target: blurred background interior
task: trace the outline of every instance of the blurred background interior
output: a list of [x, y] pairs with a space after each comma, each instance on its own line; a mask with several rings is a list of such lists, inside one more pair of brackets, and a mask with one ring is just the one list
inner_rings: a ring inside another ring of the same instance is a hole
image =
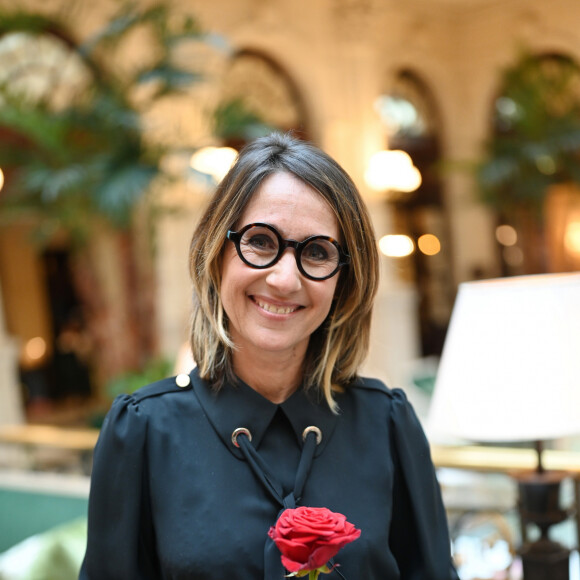
[[[190, 303], [187, 258], [190, 234], [213, 188], [245, 143], [272, 130], [289, 131], [316, 143], [338, 160], [354, 178], [370, 208], [382, 257], [382, 279], [376, 307], [372, 345], [365, 372], [406, 390], [428, 431], [448, 513], [455, 557], [461, 579], [579, 578], [577, 497], [580, 468], [580, 406], [563, 400], [580, 387], [579, 350], [579, 278], [570, 274], [573, 291], [567, 328], [548, 328], [557, 348], [542, 360], [548, 382], [529, 390], [531, 377], [500, 367], [494, 376], [509, 376], [508, 387], [489, 389], [502, 418], [488, 433], [431, 432], [428, 419], [434, 390], [469, 406], [469, 389], [486, 390], [465, 372], [454, 391], [436, 380], [458, 288], [480, 281], [538, 275], [553, 281], [580, 269], [580, 2], [576, 0], [239, 0], [136, 2], [65, 0], [0, 0], [0, 579], [75, 579], [83, 553], [91, 453], [103, 417], [114, 396], [191, 366], [184, 353]], [[537, 508], [550, 516], [549, 523], [523, 509], [521, 481], [511, 474], [517, 468], [537, 471], [540, 439], [546, 468], [560, 470], [555, 502]], [[517, 330], [499, 350], [522, 367], [534, 356], [525, 322], [542, 306], [532, 303], [524, 318], [504, 327]], [[526, 548], [548, 530], [565, 554], [558, 565], [542, 563], [526, 568]], [[517, 404], [542, 410], [542, 398], [552, 394], [556, 404], [544, 409], [540, 422]], [[514, 421], [528, 426], [515, 437], [501, 427]], [[465, 343], [492, 366], [498, 357], [484, 359], [483, 342]], [[448, 348], [446, 369], [460, 360]], [[556, 427], [552, 430], [533, 429], [545, 419]], [[502, 337], [502, 320], [492, 328]], [[547, 304], [561, 303], [557, 292]]]

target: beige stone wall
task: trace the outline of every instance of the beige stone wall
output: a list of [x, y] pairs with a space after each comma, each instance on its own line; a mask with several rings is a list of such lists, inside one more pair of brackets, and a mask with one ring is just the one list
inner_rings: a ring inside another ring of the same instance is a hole
[[[384, 131], [372, 107], [376, 97], [387, 90], [396, 72], [406, 67], [420, 76], [432, 92], [441, 117], [443, 153], [447, 161], [476, 161], [488, 132], [492, 99], [497, 89], [500, 69], [515, 60], [519, 46], [526, 45], [539, 52], [554, 51], [566, 53], [580, 61], [580, 4], [579, 0], [372, 0], [174, 0], [179, 10], [197, 16], [206, 30], [225, 35], [233, 49], [259, 49], [280, 64], [296, 84], [306, 108], [312, 138], [338, 160], [349, 171], [372, 206], [378, 236], [390, 232], [390, 215], [365, 186], [362, 174], [369, 156], [386, 145]], [[158, 268], [159, 280], [160, 343], [166, 352], [174, 352], [186, 330], [189, 293], [186, 252], [190, 234], [204, 204], [203, 193], [194, 194], [181, 187], [167, 195], [186, 209], [178, 218], [160, 223]], [[494, 249], [492, 216], [476, 201], [474, 182], [467, 172], [457, 172], [444, 175], [446, 205], [451, 228], [454, 284], [471, 278], [476, 268], [491, 276], [499, 274]], [[392, 378], [391, 383], [405, 383], [408, 366], [418, 354], [414, 291], [401, 282], [385, 259], [383, 281], [377, 311], [375, 342], [369, 365], [373, 373]], [[69, 10], [79, 38], [93, 31], [116, 4], [112, 1], [83, 2], [23, 0], [23, 4], [39, 6], [42, 11]], [[191, 140], [203, 141], [203, 124], [193, 112], [216, 98], [220, 67], [228, 56], [224, 55], [209, 61], [215, 80], [191, 98], [190, 118], [183, 112], [177, 123], [174, 107], [158, 113]]]
[[[404, 3], [384, 0], [282, 1], [236, 0], [197, 0], [187, 4], [208, 29], [223, 33], [236, 48], [258, 48], [279, 62], [296, 82], [308, 108], [314, 138], [344, 165], [364, 191], [362, 175], [368, 157], [384, 145], [384, 134], [371, 105], [378, 94], [388, 88], [390, 78], [401, 68], [411, 68], [426, 82], [433, 94], [441, 115], [444, 156], [451, 161], [477, 160], [487, 134], [493, 96], [498, 87], [498, 72], [515, 59], [520, 47], [527, 46], [538, 52], [558, 51], [580, 59], [580, 4], [575, 0], [536, 1], [522, 0], [413, 0]], [[453, 238], [454, 272], [456, 282], [469, 279], [476, 267], [491, 275], [498, 273], [493, 251], [492, 224], [489, 214], [476, 202], [471, 176], [459, 173], [446, 177], [446, 196]]]
[[[385, 146], [385, 134], [372, 107], [374, 99], [388, 88], [396, 72], [404, 68], [413, 70], [430, 88], [440, 113], [444, 159], [452, 161], [477, 161], [488, 132], [492, 104], [501, 69], [515, 60], [520, 47], [527, 46], [536, 51], [559, 51], [580, 59], [580, 3], [576, 0], [531, 1], [527, 0], [408, 0], [404, 2], [383, 0], [270, 1], [250, 0], [195, 0], [187, 4], [208, 29], [225, 34], [235, 48], [258, 48], [281, 64], [296, 83], [307, 107], [313, 138], [346, 167], [372, 205], [378, 236], [389, 232], [390, 220], [385, 208], [373, 200], [361, 177], [369, 155]], [[500, 275], [493, 240], [494, 220], [488, 211], [477, 202], [472, 175], [458, 171], [444, 175], [445, 197], [452, 239], [454, 284], [472, 278], [476, 269], [488, 276]], [[385, 260], [383, 284], [379, 297], [369, 369], [397, 384], [408, 380], [408, 368], [418, 353], [414, 289], [403, 286]]]

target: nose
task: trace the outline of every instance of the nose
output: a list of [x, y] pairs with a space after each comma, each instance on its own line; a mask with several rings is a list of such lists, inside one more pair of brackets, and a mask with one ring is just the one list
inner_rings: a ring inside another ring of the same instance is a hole
[[277, 289], [280, 293], [289, 294], [300, 289], [302, 285], [302, 278], [297, 266], [294, 249], [290, 248], [286, 248], [280, 259], [271, 267], [266, 280], [268, 284]]

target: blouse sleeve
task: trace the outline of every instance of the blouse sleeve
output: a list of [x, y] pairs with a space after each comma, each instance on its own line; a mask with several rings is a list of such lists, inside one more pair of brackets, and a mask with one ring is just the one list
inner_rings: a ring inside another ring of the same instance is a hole
[[393, 452], [395, 468], [395, 479], [393, 495], [393, 517], [391, 527], [391, 549], [398, 563], [401, 572], [400, 576], [406, 580], [457, 580], [458, 576], [452, 564], [447, 519], [430, 454], [430, 448], [422, 428], [414, 411], [401, 390], [395, 388], [393, 392], [393, 404], [391, 417], [393, 438]]
[[160, 577], [156, 572], [152, 526], [147, 507], [148, 503], [145, 474], [147, 467], [145, 448], [147, 428], [147, 419], [130, 395], [122, 395], [115, 400], [105, 420], [95, 449], [89, 499], [87, 548], [79, 580], [147, 580]]

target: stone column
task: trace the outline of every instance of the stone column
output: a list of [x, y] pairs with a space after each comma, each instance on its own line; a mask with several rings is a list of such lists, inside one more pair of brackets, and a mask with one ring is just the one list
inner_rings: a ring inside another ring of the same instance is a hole
[[[3, 300], [0, 286], [0, 426], [22, 424], [25, 420], [25, 416], [20, 384], [18, 378], [18, 346], [16, 340], [8, 335], [5, 328]], [[27, 466], [27, 459], [23, 450], [9, 444], [4, 445], [0, 444], [0, 467], [10, 466], [11, 468]]]
[[[412, 284], [400, 280], [395, 270], [395, 258], [387, 258], [381, 254], [381, 279], [375, 303], [371, 333], [371, 348], [363, 371], [365, 375], [379, 378], [392, 388], [403, 388], [421, 419], [425, 416], [428, 408], [429, 401], [412, 383], [413, 366], [420, 357], [420, 334], [418, 312], [418, 295], [416, 289]], [[384, 235], [392, 232], [389, 214], [384, 200], [372, 198], [367, 200], [367, 205], [372, 216], [376, 233], [378, 239]]]
[[16, 341], [6, 333], [1, 291], [0, 285], [0, 426], [10, 424], [16, 424], [24, 422], [24, 410], [20, 387], [17, 375], [18, 361], [18, 351]]

